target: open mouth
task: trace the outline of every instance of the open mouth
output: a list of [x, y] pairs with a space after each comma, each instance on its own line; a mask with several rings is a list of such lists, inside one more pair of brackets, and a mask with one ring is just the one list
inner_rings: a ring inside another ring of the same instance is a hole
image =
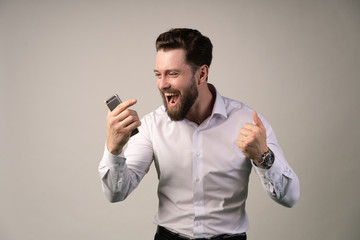
[[179, 94], [171, 93], [164, 93], [164, 95], [167, 101], [168, 106], [170, 107], [174, 107], [177, 103], [179, 99]]

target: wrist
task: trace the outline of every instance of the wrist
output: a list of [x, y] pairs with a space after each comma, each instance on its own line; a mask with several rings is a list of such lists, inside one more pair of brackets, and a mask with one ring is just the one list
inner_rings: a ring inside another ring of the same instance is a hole
[[267, 147], [262, 149], [264, 150], [260, 151], [260, 152], [257, 156], [256, 158], [251, 158], [253, 162], [257, 165], [261, 164], [264, 160], [263, 159], [264, 154], [268, 152], [269, 150], [270, 149], [266, 146]]
[[107, 149], [109, 153], [115, 156], [119, 156], [117, 155], [121, 154], [122, 150], [122, 148], [113, 148], [107, 144], [106, 145]]
[[112, 155], [117, 156], [121, 154], [122, 150], [118, 150], [114, 151], [109, 151]]

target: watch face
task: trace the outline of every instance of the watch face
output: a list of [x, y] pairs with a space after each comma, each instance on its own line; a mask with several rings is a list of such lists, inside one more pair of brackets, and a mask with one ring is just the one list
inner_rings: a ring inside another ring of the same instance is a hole
[[271, 167], [274, 161], [274, 155], [272, 151], [270, 149], [269, 152], [264, 156], [264, 160], [262, 165], [266, 167]]
[[270, 165], [271, 166], [273, 162], [272, 163], [272, 159], [271, 156], [268, 155], [265, 160], [265, 162], [264, 160], [265, 165], [269, 166]]

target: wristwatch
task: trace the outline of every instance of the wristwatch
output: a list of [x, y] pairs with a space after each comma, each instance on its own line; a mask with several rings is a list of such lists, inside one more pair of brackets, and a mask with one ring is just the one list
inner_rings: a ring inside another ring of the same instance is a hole
[[262, 155], [262, 160], [264, 160], [260, 163], [254, 165], [258, 166], [259, 165], [265, 168], [265, 169], [269, 169], [273, 164], [275, 160], [275, 158], [274, 154], [269, 147], [269, 150]]

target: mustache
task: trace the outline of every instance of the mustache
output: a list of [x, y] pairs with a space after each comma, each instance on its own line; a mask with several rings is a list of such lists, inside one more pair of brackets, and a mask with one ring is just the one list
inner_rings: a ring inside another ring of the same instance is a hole
[[180, 92], [181, 91], [174, 89], [169, 89], [171, 88], [167, 89], [163, 89], [159, 91], [163, 94], [167, 93], [174, 94], [178, 94], [179, 96]]

